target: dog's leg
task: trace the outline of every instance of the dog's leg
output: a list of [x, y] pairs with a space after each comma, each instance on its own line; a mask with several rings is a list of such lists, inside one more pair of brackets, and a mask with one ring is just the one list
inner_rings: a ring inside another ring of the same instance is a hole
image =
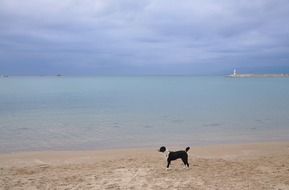
[[187, 158], [182, 158], [182, 160], [185, 166], [189, 167], [188, 158], [186, 157]]
[[169, 166], [171, 162], [170, 160], [167, 160], [167, 169], [169, 169]]

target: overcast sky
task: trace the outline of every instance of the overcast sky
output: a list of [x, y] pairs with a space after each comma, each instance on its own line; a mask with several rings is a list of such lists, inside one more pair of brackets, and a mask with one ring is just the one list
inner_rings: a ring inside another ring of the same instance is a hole
[[53, 74], [78, 75], [147, 74], [223, 74], [237, 68], [242, 71], [253, 70], [271, 72], [289, 71], [289, 0], [153, 0], [0, 0], [0, 74], [24, 75]]

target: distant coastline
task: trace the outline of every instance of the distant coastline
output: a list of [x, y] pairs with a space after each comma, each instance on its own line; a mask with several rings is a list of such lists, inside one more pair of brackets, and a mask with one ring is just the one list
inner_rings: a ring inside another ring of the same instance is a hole
[[235, 74], [237, 75], [230, 74], [232, 75], [228, 75], [228, 77], [235, 78], [289, 78], [289, 74]]
[[262, 74], [246, 73], [245, 74], [237, 73], [235, 69], [232, 74], [228, 75], [227, 76], [227, 77], [236, 78], [289, 78], [289, 74]]
[[228, 75], [228, 77], [235, 78], [289, 78], [289, 74], [235, 74], [237, 75], [230, 74], [232, 75]]

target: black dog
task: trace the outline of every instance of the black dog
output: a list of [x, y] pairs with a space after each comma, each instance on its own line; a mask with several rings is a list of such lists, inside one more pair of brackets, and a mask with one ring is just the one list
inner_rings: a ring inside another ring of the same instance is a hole
[[166, 147], [162, 146], [161, 148], [160, 146], [159, 152], [165, 153], [167, 158], [167, 167], [168, 169], [171, 162], [172, 161], [178, 159], [182, 159], [183, 162], [185, 166], [189, 167], [188, 159], [188, 155], [187, 152], [189, 151], [190, 147], [187, 147], [184, 152], [183, 150], [181, 151], [176, 151], [174, 152], [170, 151], [166, 151]]

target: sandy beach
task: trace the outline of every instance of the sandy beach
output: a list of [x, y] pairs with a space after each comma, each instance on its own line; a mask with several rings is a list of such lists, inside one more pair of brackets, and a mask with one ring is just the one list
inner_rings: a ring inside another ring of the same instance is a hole
[[[289, 189], [289, 142], [278, 142], [274, 143], [243, 144], [233, 145], [220, 145], [197, 147], [191, 147], [189, 154], [190, 169], [184, 168], [180, 160], [172, 162], [171, 169], [166, 170], [165, 166], [166, 162], [164, 156], [155, 149], [138, 149], [87, 151], [67, 151], [33, 152], [2, 154], [0, 156], [0, 189], [70, 189], [220, 189], [224, 190], [241, 189], [271, 189], [282, 190]], [[168, 147], [172, 150], [183, 149], [179, 147]]]

